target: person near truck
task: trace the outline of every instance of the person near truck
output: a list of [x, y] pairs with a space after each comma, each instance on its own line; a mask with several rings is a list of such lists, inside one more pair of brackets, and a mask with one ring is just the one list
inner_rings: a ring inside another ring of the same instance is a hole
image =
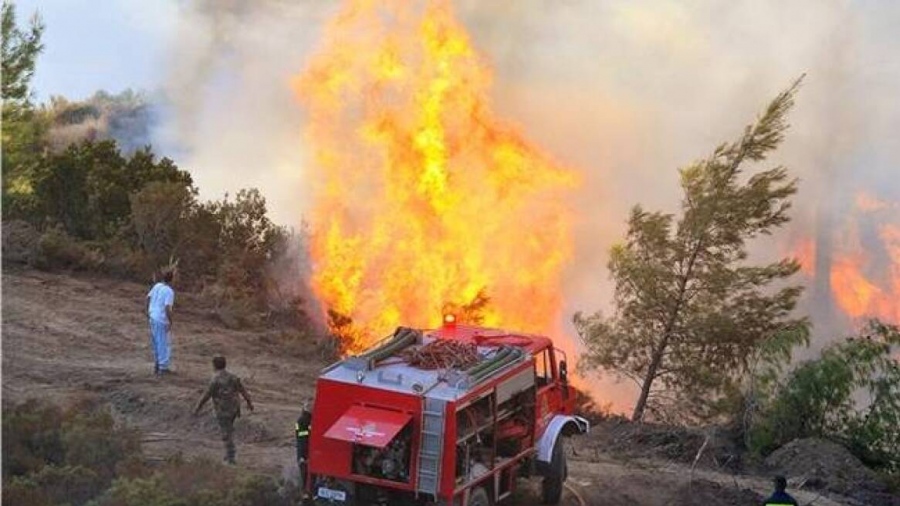
[[218, 423], [225, 448], [225, 461], [230, 464], [235, 464], [236, 451], [233, 436], [235, 419], [241, 415], [239, 394], [245, 399], [248, 409], [252, 412], [254, 408], [251, 400], [239, 377], [226, 371], [226, 359], [222, 356], [217, 356], [212, 359], [214, 375], [206, 392], [200, 400], [194, 412], [196, 416], [208, 400], [212, 398], [216, 418]]
[[799, 506], [797, 501], [790, 495], [786, 491], [787, 481], [784, 476], [775, 476], [774, 481], [773, 479], [775, 489], [772, 495], [765, 501], [764, 506]]
[[173, 308], [175, 297], [175, 293], [171, 285], [175, 274], [173, 268], [168, 268], [162, 271], [162, 278], [159, 282], [155, 283], [147, 295], [147, 308], [149, 320], [151, 346], [154, 356], [154, 374], [158, 376], [169, 374], [170, 368], [171, 345], [170, 340], [173, 318]]
[[309, 408], [308, 403], [304, 402], [301, 408], [301, 412], [295, 424], [295, 433], [297, 461], [300, 479], [300, 487], [305, 493], [306, 487], [306, 480], [308, 468], [309, 438], [312, 414]]

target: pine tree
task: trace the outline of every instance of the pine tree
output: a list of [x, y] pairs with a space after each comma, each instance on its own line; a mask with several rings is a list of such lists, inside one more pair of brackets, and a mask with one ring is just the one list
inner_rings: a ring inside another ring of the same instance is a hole
[[[744, 167], [750, 162], [761, 162], [781, 144], [788, 126], [786, 119], [802, 77], [770, 103], [764, 113], [733, 142], [722, 144], [709, 157], [679, 170], [684, 194], [679, 215], [651, 212], [636, 206], [631, 213], [625, 242], [612, 247], [609, 268], [615, 286], [615, 311], [612, 316], [575, 314], [575, 326], [586, 344], [585, 367], [605, 370], [637, 382], [641, 390], [631, 418], [641, 421], [648, 410], [661, 418], [677, 417], [700, 420], [714, 416], [721, 410], [723, 399], [736, 388], [735, 372], [744, 369], [755, 348], [784, 328], [807, 327], [807, 320], [790, 317], [802, 288], [781, 283], [797, 272], [800, 264], [792, 258], [761, 265], [749, 265], [746, 241], [768, 234], [788, 221], [789, 198], [797, 191], [797, 181], [781, 166], [747, 175]], [[798, 340], [805, 340], [806, 332], [794, 332]]]

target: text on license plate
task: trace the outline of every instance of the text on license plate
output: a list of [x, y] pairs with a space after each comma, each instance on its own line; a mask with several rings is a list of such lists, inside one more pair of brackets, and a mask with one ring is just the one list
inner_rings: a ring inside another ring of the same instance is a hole
[[346, 492], [339, 490], [330, 489], [325, 487], [319, 487], [317, 492], [317, 496], [321, 498], [326, 499], [334, 500], [343, 502], [346, 501]]

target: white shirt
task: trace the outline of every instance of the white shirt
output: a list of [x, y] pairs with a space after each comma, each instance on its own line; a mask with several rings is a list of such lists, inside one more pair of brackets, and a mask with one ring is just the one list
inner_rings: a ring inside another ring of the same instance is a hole
[[151, 289], [148, 294], [148, 314], [151, 319], [164, 323], [169, 323], [166, 311], [166, 306], [173, 307], [175, 295], [173, 288], [162, 282], [157, 282]]

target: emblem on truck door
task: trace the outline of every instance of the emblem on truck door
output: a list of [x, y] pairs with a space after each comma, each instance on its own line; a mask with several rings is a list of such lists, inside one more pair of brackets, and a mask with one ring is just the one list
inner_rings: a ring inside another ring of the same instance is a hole
[[374, 423], [369, 423], [359, 427], [346, 427], [346, 430], [350, 431], [353, 435], [354, 441], [359, 441], [363, 440], [367, 438], [383, 436], [386, 434], [382, 432], [376, 432], [376, 427]]

